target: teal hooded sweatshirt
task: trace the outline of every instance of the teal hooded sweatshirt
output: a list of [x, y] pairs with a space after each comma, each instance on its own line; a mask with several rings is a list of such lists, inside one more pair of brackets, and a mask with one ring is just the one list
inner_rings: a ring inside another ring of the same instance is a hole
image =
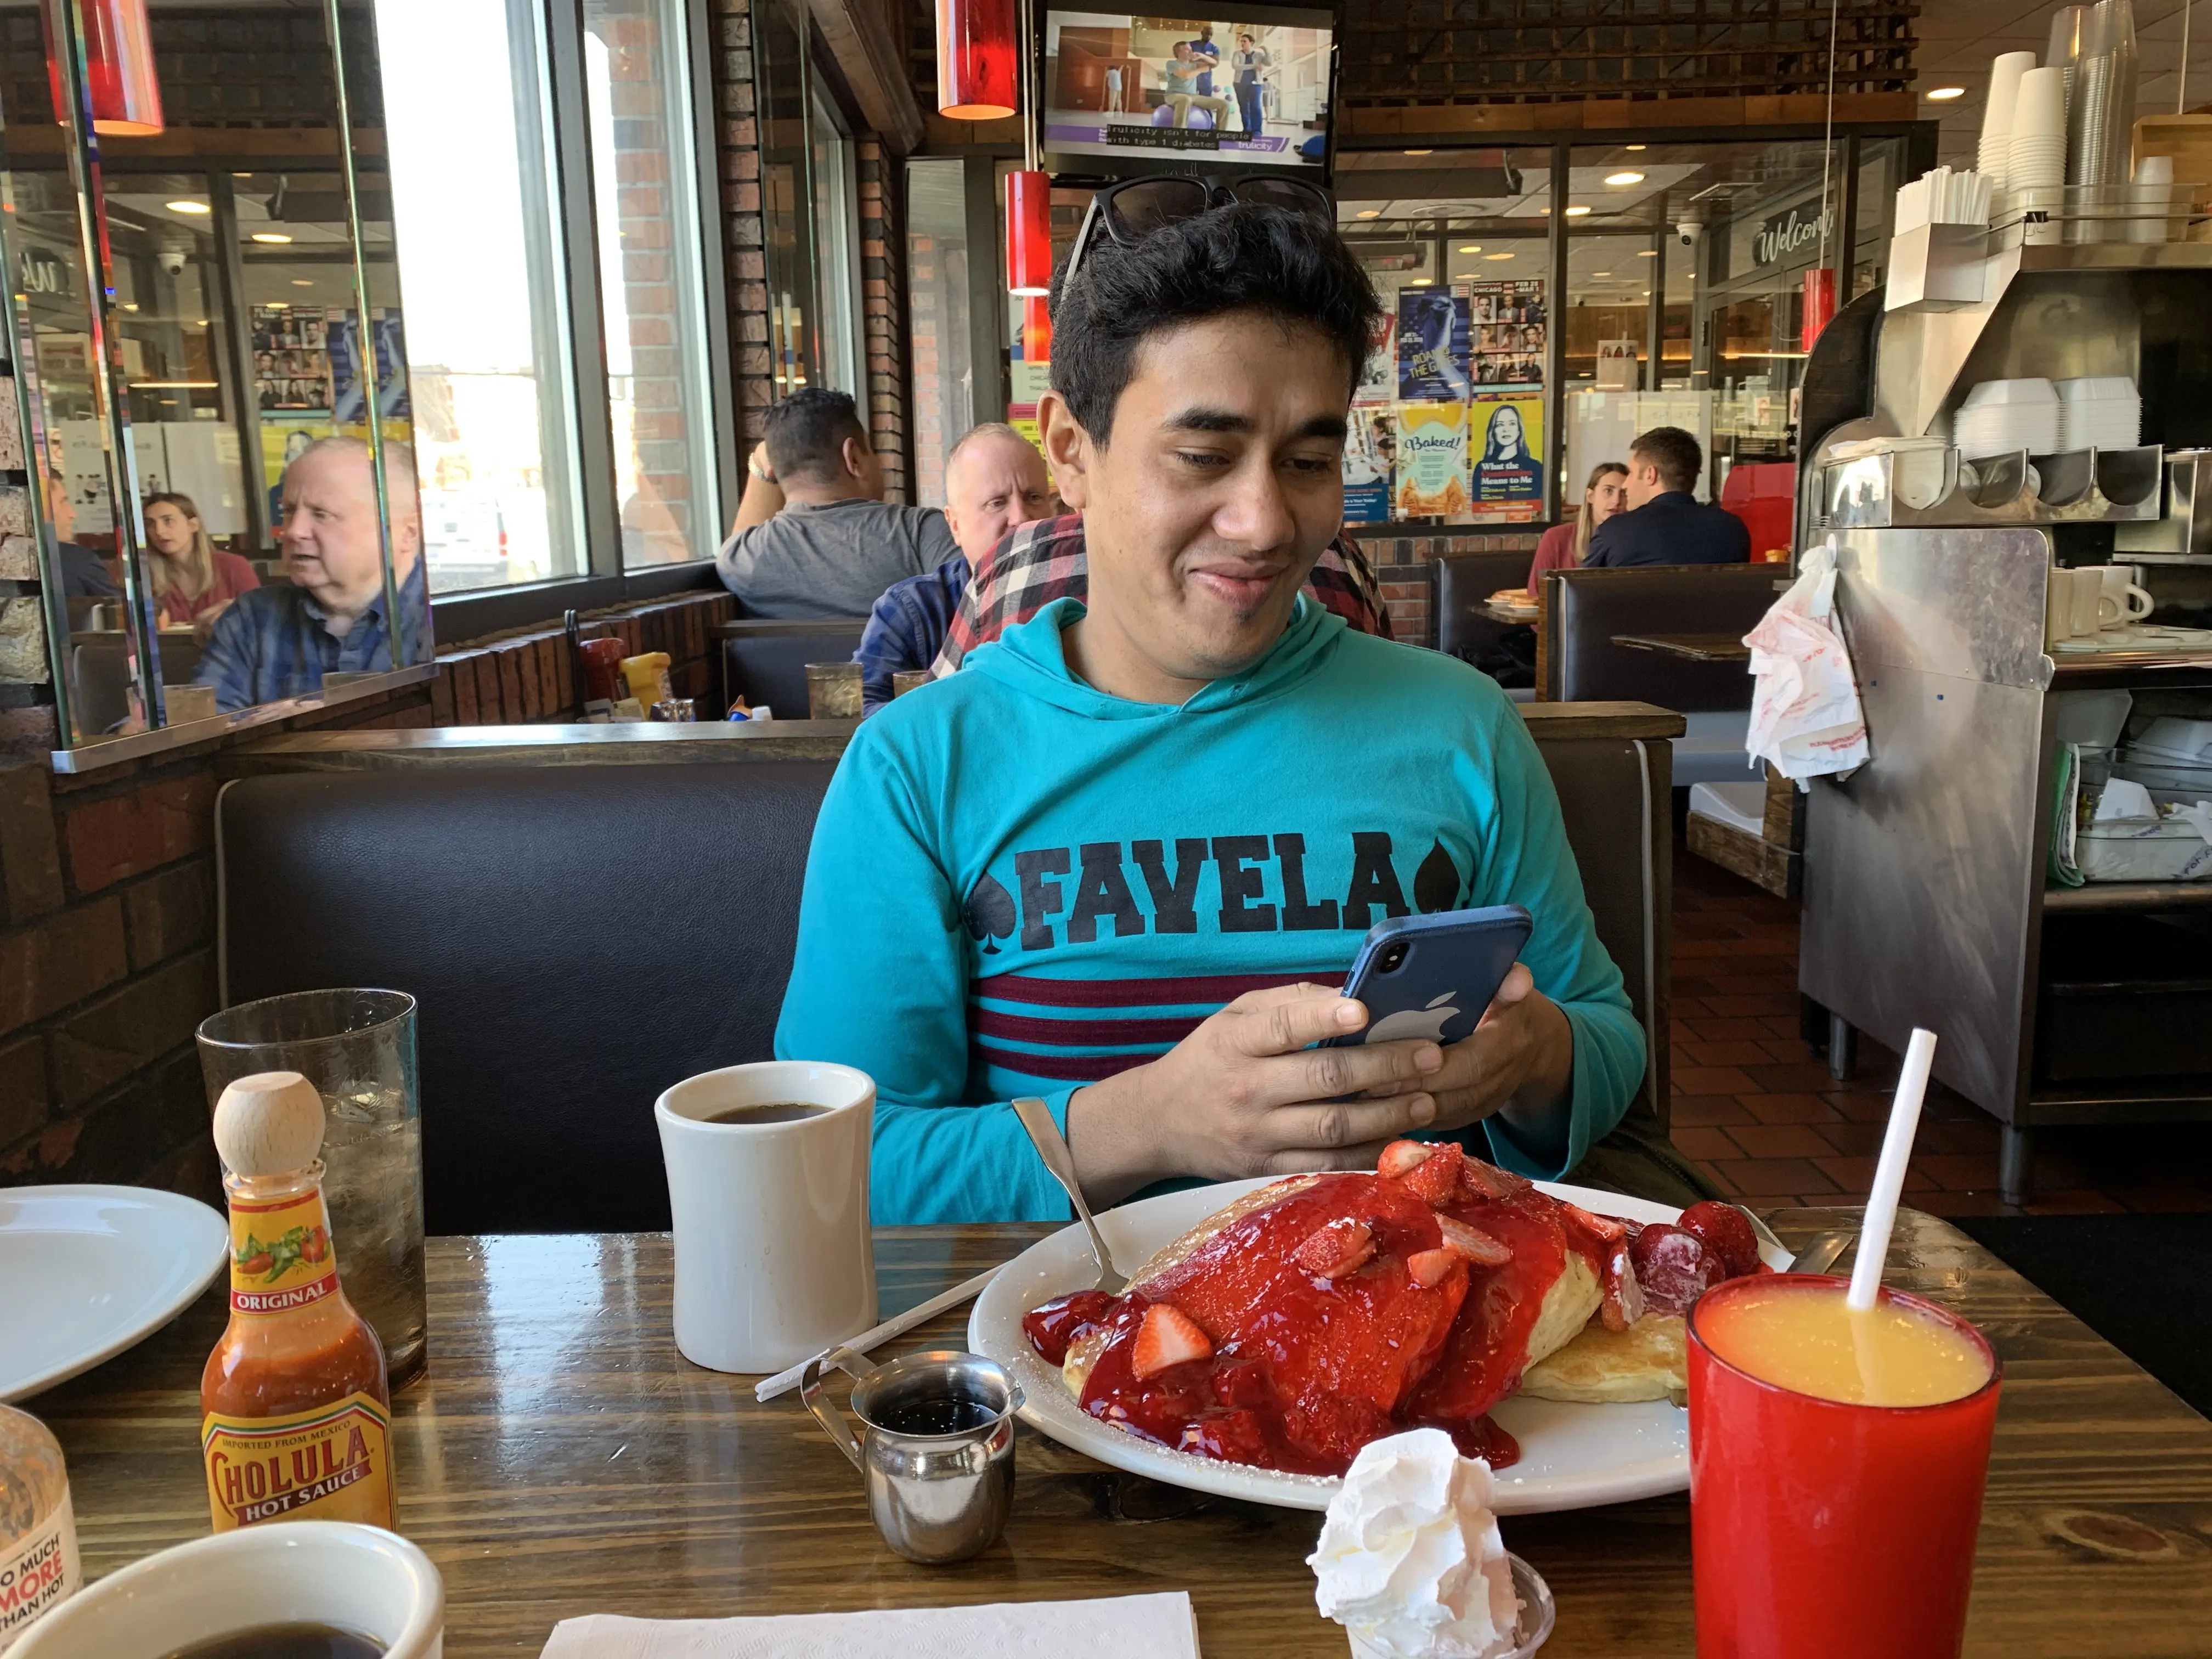
[[1162, 1054], [1212, 1012], [1245, 991], [1300, 981], [1340, 984], [1367, 928], [1386, 916], [1517, 902], [1534, 918], [1523, 961], [1573, 1030], [1572, 1099], [1540, 1146], [1493, 1118], [1462, 1137], [1477, 1154], [1536, 1177], [1560, 1176], [1620, 1119], [1644, 1073], [1644, 1041], [1617, 969], [1597, 939], [1551, 781], [1522, 720], [1490, 678], [1447, 655], [1364, 636], [1303, 596], [1283, 638], [1246, 674], [1212, 683], [1178, 707], [1127, 702], [1084, 684], [1065, 660], [1061, 631], [1084, 611], [1062, 599], [967, 657], [962, 671], [896, 701], [862, 725], [838, 767], [817, 823], [806, 873], [796, 955], [775, 1039], [778, 1056], [849, 1064], [875, 1079], [872, 1216], [878, 1224], [1066, 1218], [1068, 1202], [1028, 1143], [1009, 1101], [1038, 1094], [1063, 1125], [1075, 1090]]

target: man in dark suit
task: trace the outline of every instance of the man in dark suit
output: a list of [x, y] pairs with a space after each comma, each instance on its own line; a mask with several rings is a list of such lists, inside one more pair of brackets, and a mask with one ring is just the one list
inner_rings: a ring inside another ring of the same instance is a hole
[[1743, 521], [1719, 507], [1697, 501], [1692, 494], [1702, 467], [1702, 450], [1694, 436], [1677, 428], [1660, 427], [1639, 434], [1630, 446], [1626, 495], [1629, 510], [1613, 516], [1594, 532], [1583, 568], [1691, 565], [1747, 562], [1750, 556], [1750, 535]]

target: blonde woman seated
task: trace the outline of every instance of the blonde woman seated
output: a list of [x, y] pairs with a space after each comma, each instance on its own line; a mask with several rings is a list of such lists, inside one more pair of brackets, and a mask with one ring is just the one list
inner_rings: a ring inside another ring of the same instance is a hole
[[1229, 106], [1225, 99], [1199, 91], [1201, 76], [1209, 74], [1215, 64], [1211, 61], [1201, 61], [1194, 55], [1189, 41], [1176, 43], [1173, 58], [1163, 65], [1165, 88], [1164, 103], [1175, 112], [1174, 125], [1178, 128], [1188, 127], [1189, 110], [1194, 106], [1210, 113], [1215, 131], [1222, 129]]
[[1620, 463], [1606, 462], [1593, 470], [1586, 484], [1582, 509], [1573, 522], [1554, 526], [1541, 536], [1530, 568], [1527, 586], [1530, 599], [1537, 599], [1543, 574], [1550, 570], [1578, 568], [1585, 560], [1595, 528], [1625, 508], [1627, 468]]
[[149, 552], [148, 568], [161, 627], [191, 627], [204, 643], [216, 620], [238, 595], [259, 586], [259, 578], [249, 561], [240, 556], [215, 549], [204, 530], [196, 502], [183, 494], [163, 492], [149, 496], [143, 513]]

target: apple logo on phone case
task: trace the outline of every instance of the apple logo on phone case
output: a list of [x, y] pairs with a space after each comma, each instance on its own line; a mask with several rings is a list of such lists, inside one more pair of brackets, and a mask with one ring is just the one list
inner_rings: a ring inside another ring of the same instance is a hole
[[1364, 1036], [1366, 1042], [1424, 1038], [1441, 1042], [1444, 1025], [1462, 1012], [1456, 1006], [1449, 1006], [1456, 992], [1449, 990], [1430, 1001], [1423, 1010], [1404, 1010], [1389, 1015], [1369, 1027]]

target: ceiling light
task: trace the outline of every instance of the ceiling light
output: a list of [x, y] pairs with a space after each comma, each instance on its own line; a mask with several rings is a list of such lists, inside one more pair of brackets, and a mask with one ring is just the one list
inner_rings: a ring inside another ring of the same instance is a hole
[[1515, 253], [1508, 251], [1486, 254], [1482, 257], [1486, 261], [1510, 260], [1516, 257]]
[[1638, 250], [1638, 257], [1648, 258], [1658, 258], [1656, 250], [1649, 249]]
[[283, 309], [289, 308], [289, 302], [279, 300], [271, 300], [264, 302], [266, 308]]
[[120, 308], [127, 312], [136, 312], [140, 308], [137, 302], [123, 302]]
[[1948, 86], [1931, 89], [1925, 95], [1931, 101], [1941, 101], [1954, 100], [1964, 95], [1966, 88], [1959, 86]]
[[1609, 270], [1589, 273], [1593, 277], [1600, 279], [1609, 278], [1612, 274]]
[[290, 244], [295, 239], [288, 234], [268, 232], [259, 232], [251, 234], [250, 240], [256, 243], [271, 245]]
[[1649, 145], [1643, 143], [1630, 143], [1623, 146], [1624, 149], [1630, 152], [1640, 152], [1647, 149]]
[[1380, 216], [1380, 210], [1369, 209], [1358, 210], [1356, 216], [1360, 219], [1372, 219]]
[[1459, 246], [1457, 252], [1462, 254], [1471, 254], [1481, 252], [1480, 245], [1471, 245]]
[[1574, 204], [1567, 207], [1565, 210], [1565, 216], [1572, 217], [1588, 216], [1592, 210], [1589, 206], [1583, 204]]
[[1434, 153], [1432, 149], [1407, 149], [1403, 153], [1407, 155], [1412, 156], [1427, 155]]
[[304, 288], [312, 288], [314, 284], [312, 279], [291, 279], [291, 285]]
[[1630, 170], [1625, 170], [1607, 175], [1603, 181], [1608, 186], [1623, 187], [1643, 182], [1646, 176], [1644, 173]]
[[165, 205], [167, 210], [180, 214], [198, 216], [210, 214], [211, 207], [204, 202], [185, 199], [167, 201]]
[[1427, 286], [1433, 285], [1433, 279], [1426, 277], [1410, 278], [1410, 286]]

